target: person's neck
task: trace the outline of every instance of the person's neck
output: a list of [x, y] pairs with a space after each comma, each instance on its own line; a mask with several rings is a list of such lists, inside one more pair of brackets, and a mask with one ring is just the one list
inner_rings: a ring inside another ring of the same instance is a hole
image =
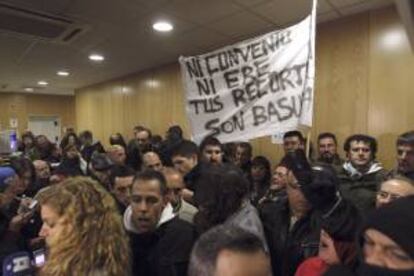
[[372, 164], [372, 161], [364, 165], [359, 166], [352, 164], [352, 165], [359, 173], [364, 174], [368, 172]]

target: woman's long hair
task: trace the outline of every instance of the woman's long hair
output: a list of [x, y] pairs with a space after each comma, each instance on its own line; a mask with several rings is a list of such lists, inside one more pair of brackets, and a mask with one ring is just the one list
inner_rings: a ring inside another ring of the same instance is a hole
[[129, 247], [128, 238], [123, 227], [121, 217], [118, 212], [113, 197], [96, 182], [87, 177], [76, 177], [67, 179], [59, 185], [53, 186], [39, 195], [39, 201], [41, 205], [46, 205], [58, 214], [64, 225], [62, 232], [57, 234], [56, 238], [50, 241], [48, 259], [40, 275], [52, 275], [56, 276], [65, 275], [129, 275]]

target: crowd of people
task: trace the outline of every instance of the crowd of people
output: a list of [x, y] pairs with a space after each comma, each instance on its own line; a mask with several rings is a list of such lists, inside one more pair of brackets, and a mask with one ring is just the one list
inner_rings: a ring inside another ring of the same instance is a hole
[[403, 133], [396, 139], [396, 166], [387, 170], [375, 159], [378, 148], [376, 138], [363, 134], [348, 136], [343, 146], [344, 156], [340, 156], [334, 133], [321, 133], [316, 142], [315, 157], [307, 156], [306, 143], [301, 131], [286, 132], [283, 139], [284, 156], [273, 168], [266, 156], [254, 156], [251, 144], [247, 142], [221, 143], [216, 137], [208, 136], [198, 145], [184, 138], [182, 129], [178, 126], [169, 127], [164, 137], [152, 134], [149, 128], [136, 126], [133, 138], [127, 143], [120, 132], [110, 135], [108, 147], [95, 140], [91, 131], [84, 131], [77, 135], [72, 129], [66, 133], [59, 145], [52, 143], [43, 135], [34, 136], [29, 130], [22, 135], [17, 152], [0, 162], [0, 275], [65, 275], [222, 276], [255, 276], [380, 275], [414, 275], [414, 156], [414, 131]]

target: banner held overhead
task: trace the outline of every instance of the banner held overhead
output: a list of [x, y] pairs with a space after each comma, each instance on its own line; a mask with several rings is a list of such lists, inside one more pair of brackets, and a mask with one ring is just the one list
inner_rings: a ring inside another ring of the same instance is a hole
[[244, 140], [271, 135], [277, 132], [296, 129], [301, 125], [310, 127], [312, 123], [313, 108], [315, 41], [315, 19], [316, 1], [314, 1], [312, 13], [303, 20], [295, 25], [279, 30], [198, 56], [179, 58], [186, 96], [185, 98], [187, 115], [190, 121], [193, 139], [198, 142], [208, 135], [214, 135], [222, 142]]

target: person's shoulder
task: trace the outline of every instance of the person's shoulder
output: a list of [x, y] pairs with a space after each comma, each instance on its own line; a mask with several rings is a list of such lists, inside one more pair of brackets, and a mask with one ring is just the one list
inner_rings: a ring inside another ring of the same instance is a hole
[[173, 234], [177, 233], [178, 235], [182, 235], [185, 233], [195, 233], [195, 229], [193, 225], [190, 223], [186, 221], [181, 219], [177, 216], [176, 216], [164, 225], [164, 231], [170, 233], [168, 234]]

